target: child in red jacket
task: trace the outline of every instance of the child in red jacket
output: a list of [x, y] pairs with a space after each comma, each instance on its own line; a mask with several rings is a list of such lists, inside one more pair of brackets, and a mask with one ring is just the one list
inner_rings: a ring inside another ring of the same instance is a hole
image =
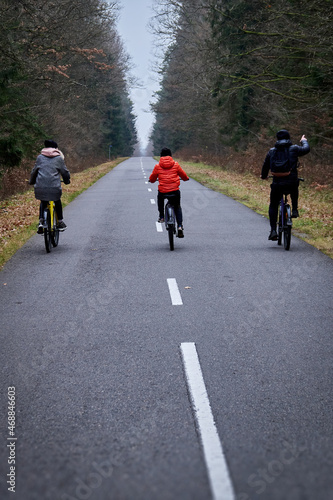
[[164, 202], [165, 198], [173, 197], [172, 201], [174, 205], [178, 228], [178, 237], [184, 237], [182, 221], [182, 211], [180, 203], [180, 192], [179, 188], [180, 182], [180, 177], [183, 181], [187, 181], [190, 179], [178, 163], [173, 160], [171, 150], [167, 148], [163, 148], [160, 155], [161, 157], [159, 163], [155, 165], [154, 169], [149, 178], [149, 182], [155, 183], [157, 179], [159, 180], [157, 201], [158, 205], [159, 217], [158, 222], [164, 222]]

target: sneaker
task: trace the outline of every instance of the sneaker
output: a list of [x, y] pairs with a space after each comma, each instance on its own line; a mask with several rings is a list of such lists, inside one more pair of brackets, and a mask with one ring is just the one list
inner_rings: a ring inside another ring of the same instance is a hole
[[162, 217], [161, 219], [161, 216], [158, 220], [158, 223], [164, 223], [164, 218]]
[[272, 229], [269, 235], [268, 240], [276, 241], [278, 238], [278, 236], [276, 230]]
[[41, 223], [39, 223], [37, 231], [37, 234], [43, 234], [43, 224]]
[[57, 225], [57, 228], [60, 230], [65, 230], [67, 227], [63, 220], [61, 221], [59, 221]]
[[183, 228], [182, 226], [178, 226], [178, 236], [179, 238], [183, 238], [184, 236]]
[[299, 217], [299, 213], [297, 209], [294, 209], [293, 208], [292, 213], [291, 217], [293, 218], [297, 218]]

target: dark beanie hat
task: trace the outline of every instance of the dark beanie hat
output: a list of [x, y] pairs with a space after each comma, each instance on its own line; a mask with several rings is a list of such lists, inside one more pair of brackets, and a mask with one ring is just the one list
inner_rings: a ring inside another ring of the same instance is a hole
[[284, 129], [278, 131], [276, 135], [278, 141], [279, 140], [288, 140], [290, 139], [290, 135], [288, 131]]
[[168, 148], [163, 148], [161, 151], [160, 155], [161, 157], [166, 156], [172, 156], [171, 150]]
[[56, 142], [52, 140], [45, 140], [44, 144], [45, 146], [45, 148], [56, 148], [54, 149], [58, 148], [58, 146]]

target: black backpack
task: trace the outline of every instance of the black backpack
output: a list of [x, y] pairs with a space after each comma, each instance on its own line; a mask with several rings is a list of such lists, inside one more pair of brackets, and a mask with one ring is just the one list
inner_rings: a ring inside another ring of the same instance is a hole
[[289, 147], [282, 148], [275, 148], [270, 158], [270, 169], [273, 174], [288, 175], [291, 169], [290, 164], [289, 151]]

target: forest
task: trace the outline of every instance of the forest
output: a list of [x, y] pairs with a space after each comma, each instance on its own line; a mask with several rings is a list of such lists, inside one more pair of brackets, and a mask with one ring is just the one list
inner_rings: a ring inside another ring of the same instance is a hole
[[0, 16], [1, 22], [0, 43], [0, 179], [8, 172], [16, 172], [26, 164], [31, 168], [32, 160], [42, 147], [45, 138], [55, 139], [65, 155], [70, 157], [70, 171], [84, 168], [101, 160], [105, 161], [111, 153], [113, 157], [131, 155], [137, 142], [133, 104], [129, 98], [128, 77], [130, 66], [129, 56], [125, 52], [116, 29], [116, 23], [119, 7], [117, 1], [87, 0], [83, 1], [63, 0], [0, 0]]
[[[295, 143], [305, 133], [311, 145], [310, 166], [331, 181], [333, 137], [332, 80], [333, 68], [332, 0], [205, 0], [152, 0], [154, 12], [151, 22], [158, 50], [156, 62], [160, 85], [151, 105], [155, 120], [151, 135], [152, 152], [158, 156], [161, 147], [168, 146], [178, 158], [224, 165], [230, 157], [246, 169], [251, 169], [251, 162], [258, 164], [263, 152], [273, 145], [276, 131], [281, 128], [288, 128]], [[23, 179], [45, 138], [55, 138], [66, 156], [70, 157], [71, 171], [80, 170], [111, 157], [132, 156], [137, 144], [136, 119], [129, 93], [131, 62], [123, 47], [116, 25], [120, 4], [119, 0], [88, 0], [84, 2], [66, 0], [0, 0], [0, 197], [17, 178]]]
[[332, 15], [333, 11], [332, 0], [201, 0], [155, 0], [155, 15], [151, 26], [161, 47], [167, 47], [159, 66], [161, 86], [152, 105], [156, 118], [151, 138], [156, 155], [159, 151], [159, 147], [166, 144], [183, 159], [200, 159], [218, 162], [234, 152], [246, 159], [246, 155], [254, 151], [260, 152], [274, 145], [276, 130], [287, 128], [297, 143], [303, 133], [308, 137], [312, 150], [311, 161], [327, 173], [332, 162], [333, 116], [332, 101], [333, 49]]

